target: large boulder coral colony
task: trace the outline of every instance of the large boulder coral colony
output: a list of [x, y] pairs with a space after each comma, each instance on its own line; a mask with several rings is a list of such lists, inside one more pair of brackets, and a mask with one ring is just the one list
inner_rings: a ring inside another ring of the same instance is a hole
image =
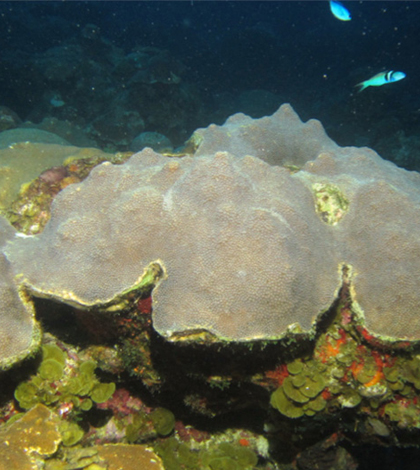
[[420, 292], [417, 288], [420, 281], [420, 174], [398, 168], [367, 148], [341, 148], [329, 139], [318, 121], [302, 123], [289, 105], [283, 105], [273, 116], [257, 120], [240, 115], [230, 118], [224, 126], [197, 130], [191, 140], [195, 148], [195, 156], [176, 159], [164, 156], [147, 149], [135, 155], [123, 165], [100, 164], [83, 183], [71, 185], [60, 193], [53, 203], [51, 219], [42, 233], [31, 237], [16, 237], [6, 245], [5, 252], [19, 281], [36, 296], [52, 298], [82, 308], [114, 304], [125, 294], [151, 278], [156, 285], [153, 291], [153, 326], [163, 337], [175, 339], [203, 330], [220, 340], [237, 341], [280, 338], [287, 333], [313, 331], [315, 320], [333, 304], [343, 283], [343, 271], [349, 281], [354, 309], [370, 333], [387, 340], [401, 339], [420, 340]]

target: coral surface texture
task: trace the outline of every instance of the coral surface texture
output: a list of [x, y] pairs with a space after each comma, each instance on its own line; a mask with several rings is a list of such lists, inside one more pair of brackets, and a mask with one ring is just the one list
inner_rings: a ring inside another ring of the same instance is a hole
[[[230, 118], [225, 126], [212, 131], [202, 131], [196, 156], [171, 159], [146, 148], [122, 165], [100, 164], [83, 183], [70, 185], [58, 195], [53, 203], [51, 219], [42, 234], [16, 239], [7, 245], [6, 254], [20, 278], [35, 295], [54, 298], [82, 308], [110, 303], [140, 283], [148, 267], [158, 266], [160, 272], [153, 293], [153, 325], [159, 333], [170, 339], [204, 330], [219, 338], [238, 341], [244, 340], [278, 338], [289, 332], [310, 331], [317, 317], [332, 305], [343, 282], [343, 273], [349, 277], [354, 306], [370, 333], [386, 339], [402, 338], [420, 340], [420, 321], [415, 308], [420, 304], [419, 231], [420, 174], [397, 168], [367, 148], [340, 148], [328, 138], [319, 122], [302, 123], [290, 106], [284, 106], [272, 117], [253, 121], [240, 116]], [[289, 166], [271, 165], [259, 158], [265, 143], [278, 152], [278, 162]], [[231, 133], [238, 143], [225, 149], [223, 135]], [[242, 137], [231, 129], [232, 123], [245, 121]], [[217, 134], [215, 147], [222, 151], [213, 152], [211, 134]], [[199, 152], [207, 138], [209, 151]]]

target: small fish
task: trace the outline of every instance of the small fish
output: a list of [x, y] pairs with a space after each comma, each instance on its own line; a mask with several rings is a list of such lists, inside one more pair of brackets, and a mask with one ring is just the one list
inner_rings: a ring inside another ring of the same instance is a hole
[[406, 77], [405, 73], [398, 71], [394, 71], [390, 70], [390, 71], [381, 72], [367, 80], [364, 81], [356, 85], [356, 86], [360, 87], [359, 92], [363, 91], [366, 87], [374, 86], [378, 87], [388, 83], [391, 83], [402, 80]]
[[351, 17], [350, 13], [340, 2], [336, 1], [331, 1], [329, 2], [330, 6], [330, 9], [333, 15], [338, 19], [342, 21], [350, 21]]

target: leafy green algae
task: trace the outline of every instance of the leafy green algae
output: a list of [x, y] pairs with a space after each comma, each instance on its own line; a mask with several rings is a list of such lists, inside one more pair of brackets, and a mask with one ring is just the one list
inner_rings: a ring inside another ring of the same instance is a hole
[[115, 391], [116, 387], [115, 383], [99, 383], [94, 386], [94, 387], [91, 393], [90, 392], [90, 397], [94, 403], [103, 403], [107, 401], [112, 396]]
[[79, 365], [70, 363], [67, 359], [67, 355], [57, 345], [49, 344], [42, 347], [42, 360], [35, 375], [25, 382], [20, 383], [15, 390], [14, 395], [21, 408], [28, 409], [39, 403], [52, 406], [57, 408], [65, 404], [69, 404], [74, 416], [92, 408], [93, 402], [102, 403], [108, 400], [113, 394], [116, 387], [115, 383], [101, 383], [95, 375], [96, 361], [86, 361]]
[[154, 426], [155, 430], [159, 435], [164, 436], [171, 434], [174, 428], [175, 424], [175, 417], [171, 411], [161, 407], [155, 409], [150, 416]]
[[282, 414], [290, 418], [298, 418], [304, 415], [311, 416], [325, 408], [326, 404], [326, 400], [320, 395], [326, 385], [325, 381], [320, 370], [320, 366], [314, 361], [303, 362], [299, 359], [287, 364], [287, 370], [290, 375], [285, 378], [281, 386], [271, 394], [270, 404]]
[[282, 387], [280, 387], [272, 393], [270, 400], [271, 406], [275, 408], [282, 414], [287, 417], [292, 418], [298, 418], [304, 415], [304, 412], [301, 406], [295, 405], [286, 395]]
[[45, 359], [41, 364], [38, 370], [38, 373], [42, 379], [53, 381], [59, 380], [63, 376], [64, 365], [60, 363], [54, 359]]
[[154, 447], [155, 452], [162, 458], [166, 470], [194, 470], [198, 469], [205, 470], [250, 470], [256, 466], [258, 462], [258, 456], [250, 449], [239, 445], [235, 445], [225, 442], [218, 444], [211, 444], [206, 448], [199, 450], [193, 450], [185, 443], [180, 443], [173, 437], [157, 443]]
[[73, 446], [83, 438], [84, 432], [76, 423], [66, 421], [60, 422], [59, 428], [62, 438], [63, 445], [68, 446]]

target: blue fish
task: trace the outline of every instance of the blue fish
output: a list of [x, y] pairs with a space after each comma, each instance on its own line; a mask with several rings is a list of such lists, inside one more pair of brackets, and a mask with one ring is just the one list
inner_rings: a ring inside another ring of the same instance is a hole
[[364, 81], [357, 84], [360, 88], [358, 91], [360, 92], [368, 87], [373, 86], [377, 87], [382, 85], [399, 81], [405, 78], [406, 74], [403, 72], [390, 70], [390, 71], [381, 72], [367, 80]]
[[342, 21], [350, 21], [351, 17], [350, 13], [340, 2], [336, 1], [331, 1], [329, 2], [330, 6], [330, 9], [333, 15], [338, 19]]

